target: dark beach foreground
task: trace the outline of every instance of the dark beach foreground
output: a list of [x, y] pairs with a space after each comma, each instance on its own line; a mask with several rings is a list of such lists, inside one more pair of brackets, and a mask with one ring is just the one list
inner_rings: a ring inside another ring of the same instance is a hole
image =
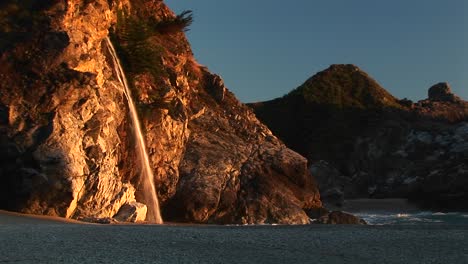
[[0, 213], [0, 263], [426, 263], [468, 263], [468, 225], [370, 226], [324, 226], [318, 225], [296, 226], [203, 226], [145, 225], [91, 225], [61, 222], [56, 219], [32, 221], [28, 218]]

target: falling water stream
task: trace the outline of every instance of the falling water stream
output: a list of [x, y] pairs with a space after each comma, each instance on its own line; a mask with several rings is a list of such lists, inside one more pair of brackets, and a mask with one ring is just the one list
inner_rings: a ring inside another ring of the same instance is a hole
[[134, 130], [135, 139], [137, 143], [139, 158], [141, 165], [144, 193], [146, 204], [148, 208], [147, 221], [155, 223], [162, 224], [163, 222], [160, 212], [159, 205], [154, 182], [154, 176], [150, 164], [148, 155], [146, 150], [146, 146], [141, 129], [141, 127], [135, 105], [133, 101], [126, 77], [114, 47], [108, 36], [106, 39], [108, 48], [113, 60], [117, 78], [124, 88], [124, 93], [127, 98]]

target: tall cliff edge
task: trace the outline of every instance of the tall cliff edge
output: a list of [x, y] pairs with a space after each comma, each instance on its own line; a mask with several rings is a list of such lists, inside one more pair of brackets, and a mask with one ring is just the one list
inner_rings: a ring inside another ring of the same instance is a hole
[[281, 143], [255, 116], [250, 109], [239, 102], [227, 89], [220, 78], [196, 63], [183, 31], [190, 21], [188, 12], [177, 16], [161, 1], [61, 0], [22, 1], [8, 0], [0, 3], [0, 181], [0, 208], [36, 214], [55, 215], [72, 218], [113, 218], [122, 207], [135, 202], [145, 203], [126, 98], [117, 79], [105, 39], [110, 37], [123, 64], [140, 115], [164, 219], [174, 221], [213, 223], [283, 223], [301, 224], [310, 222], [305, 210], [322, 206], [314, 179], [307, 170], [307, 160]]

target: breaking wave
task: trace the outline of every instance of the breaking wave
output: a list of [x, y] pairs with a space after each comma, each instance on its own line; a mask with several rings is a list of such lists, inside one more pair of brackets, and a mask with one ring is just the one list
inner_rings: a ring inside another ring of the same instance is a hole
[[386, 213], [382, 212], [376, 213], [355, 213], [355, 215], [365, 220], [368, 224], [375, 225], [407, 225], [430, 224], [468, 224], [468, 214], [466, 213], [452, 212], [448, 213], [436, 212], [422, 211], [424, 212], [406, 213]]

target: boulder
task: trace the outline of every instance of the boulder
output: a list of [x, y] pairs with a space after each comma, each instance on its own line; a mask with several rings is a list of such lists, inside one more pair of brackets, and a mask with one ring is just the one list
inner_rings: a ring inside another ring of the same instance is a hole
[[314, 221], [313, 223], [320, 224], [348, 224], [359, 225], [363, 225], [367, 224], [364, 220], [351, 214], [339, 211], [333, 211], [328, 214], [321, 217]]
[[429, 100], [436, 101], [455, 101], [456, 96], [452, 93], [451, 88], [449, 84], [445, 82], [441, 82], [441, 83], [436, 84], [429, 88], [428, 92], [428, 96]]
[[123, 205], [118, 212], [113, 218], [119, 222], [141, 222], [145, 221], [147, 212], [147, 206], [144, 204], [136, 202], [132, 202]]

